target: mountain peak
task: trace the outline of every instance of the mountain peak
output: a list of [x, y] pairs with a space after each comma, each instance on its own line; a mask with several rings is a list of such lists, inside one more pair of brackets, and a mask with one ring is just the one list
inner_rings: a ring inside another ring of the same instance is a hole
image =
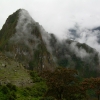
[[[72, 41], [67, 40], [59, 41], [52, 33], [51, 35], [46, 32], [43, 27], [36, 22], [34, 20], [30, 15], [25, 9], [20, 9], [8, 17], [6, 22], [0, 32], [0, 50], [8, 57], [10, 57], [17, 61], [22, 63], [23, 64], [25, 68], [34, 69], [41, 71], [47, 69], [53, 69], [57, 66], [55, 65], [66, 67], [71, 67], [77, 69], [79, 69], [81, 73], [84, 67], [84, 71], [88, 68], [88, 73], [90, 70], [90, 72], [95, 69], [95, 72], [97, 72], [97, 68], [94, 66], [99, 66], [99, 63], [98, 54], [95, 50], [88, 46], [89, 45], [79, 43], [72, 40]], [[72, 32], [74, 32], [74, 30], [69, 30]], [[83, 73], [85, 77], [85, 73]], [[85, 67], [83, 66], [87, 66]]]
[[[18, 61], [23, 63], [25, 66], [27, 68], [40, 70], [45, 69], [50, 69], [55, 65], [52, 59], [52, 57], [50, 53], [48, 51], [44, 42], [42, 38], [41, 27], [38, 23], [34, 21], [28, 12], [29, 11], [27, 11], [23, 9], [20, 9], [16, 11], [16, 12], [9, 16], [1, 31], [0, 32], [0, 48], [6, 55], [7, 56], [12, 58]], [[50, 60], [52, 61], [49, 61]]]

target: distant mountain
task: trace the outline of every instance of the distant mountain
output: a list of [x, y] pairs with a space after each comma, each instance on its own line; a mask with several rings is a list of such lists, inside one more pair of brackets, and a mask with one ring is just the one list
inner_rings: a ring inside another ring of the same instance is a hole
[[55, 58], [58, 65], [64, 67], [70, 68], [74, 68], [77, 69], [81, 76], [86, 77], [88, 77], [95, 76], [95, 77], [100, 75], [98, 70], [99, 68], [99, 53], [95, 50], [87, 45], [83, 43], [82, 45], [81, 43], [71, 40], [64, 40], [61, 42], [57, 41], [57, 40], [52, 33], [52, 37], [54, 38], [51, 38], [50, 42], [52, 49], [52, 53]]
[[[82, 44], [78, 42], [71, 40], [67, 40], [59, 41], [54, 34], [50, 34], [46, 32], [44, 28], [38, 23], [34, 21], [27, 11], [23, 9], [20, 9], [8, 17], [5, 23], [0, 31], [0, 49], [2, 53], [3, 53], [8, 57], [12, 58], [16, 61], [23, 64], [23, 66], [27, 69], [40, 71], [48, 69], [52, 71], [55, 67], [60, 66], [68, 68], [73, 68], [77, 69], [80, 75], [84, 77], [89, 77], [93, 76], [95, 77], [100, 75], [99, 70], [98, 72], [99, 66], [99, 59], [98, 52], [92, 48], [85, 44]], [[74, 33], [75, 33], [75, 30], [69, 30]]]
[[100, 27], [96, 27], [96, 28], [91, 29], [94, 31], [96, 31], [94, 30], [100, 31]]

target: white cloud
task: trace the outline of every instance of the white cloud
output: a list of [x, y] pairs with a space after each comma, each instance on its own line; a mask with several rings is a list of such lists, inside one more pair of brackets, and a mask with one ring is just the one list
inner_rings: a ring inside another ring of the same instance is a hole
[[78, 23], [80, 26], [85, 27], [94, 27], [100, 25], [100, 21], [99, 23], [100, 17], [100, 0], [0, 0], [0, 28], [1, 28], [5, 21], [7, 17], [15, 11], [20, 8], [23, 8], [29, 11], [30, 15], [32, 16], [34, 20], [38, 22], [42, 25], [43, 25], [44, 29], [49, 32], [54, 33], [60, 37], [64, 37], [64, 33], [66, 30], [67, 29], [74, 26], [75, 23]]
[[81, 28], [77, 25], [77, 28], [75, 25], [75, 27], [70, 29], [70, 30], [66, 32], [67, 34], [67, 36], [65, 36], [69, 39], [72, 39], [81, 43], [85, 43], [91, 47], [95, 49], [100, 53], [100, 30], [95, 30], [91, 29]]
[[[37, 47], [40, 42], [39, 40], [35, 35], [31, 34], [33, 29], [33, 24], [35, 27], [35, 21], [34, 21], [26, 10], [21, 10], [19, 14], [20, 18], [19, 16], [18, 22], [16, 28], [16, 33], [11, 37], [9, 42], [13, 44], [14, 43], [15, 44], [19, 44], [17, 43], [24, 44], [27, 48], [28, 46], [29, 51], [30, 49], [31, 54], [33, 54], [33, 50], [36, 49], [37, 49]], [[30, 42], [31, 40], [31, 44]]]
[[69, 46], [70, 50], [75, 53], [77, 57], [83, 58], [91, 56], [90, 55], [90, 54], [86, 52], [86, 50], [81, 47], [79, 49], [77, 46], [77, 42], [72, 42]]

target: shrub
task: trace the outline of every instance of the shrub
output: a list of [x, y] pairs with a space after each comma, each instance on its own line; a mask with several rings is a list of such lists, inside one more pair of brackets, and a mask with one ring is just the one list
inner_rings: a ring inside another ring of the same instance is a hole
[[17, 97], [15, 92], [13, 91], [14, 92], [10, 92], [7, 97], [7, 100], [16, 100]]
[[51, 96], [47, 97], [46, 97], [39, 99], [42, 100], [55, 100], [55, 98]]
[[10, 91], [8, 87], [7, 86], [3, 86], [2, 89], [1, 89], [4, 94], [8, 94]]
[[11, 84], [12, 83], [8, 83], [6, 86], [10, 89], [10, 91], [14, 90], [12, 91], [17, 91], [17, 87], [16, 86]]

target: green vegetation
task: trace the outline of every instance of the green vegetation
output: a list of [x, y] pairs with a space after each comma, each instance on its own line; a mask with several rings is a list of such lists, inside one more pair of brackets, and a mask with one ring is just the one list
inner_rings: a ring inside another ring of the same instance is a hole
[[29, 82], [32, 82], [32, 80], [29, 74], [30, 71], [26, 70], [22, 64], [13, 60], [14, 59], [7, 58], [2, 54], [0, 52], [0, 58], [1, 56], [0, 61], [0, 84], [3, 84], [11, 82], [11, 83], [16, 85], [17, 86], [23, 86], [21, 85], [26, 86], [34, 84]]
[[10, 83], [5, 84], [0, 86], [0, 100], [56, 100], [86, 100], [92, 97], [92, 98], [91, 100], [95, 100], [96, 99], [92, 99], [94, 98], [98, 98], [98, 100], [99, 100], [100, 90], [99, 91], [100, 82], [100, 78], [93, 78], [85, 79], [80, 81], [78, 77], [79, 77], [77, 72], [76, 70], [63, 68], [59, 67], [61, 68], [58, 68], [54, 71], [50, 71], [50, 70], [42, 72], [43, 73], [38, 73], [34, 71], [32, 71], [31, 70], [30, 75], [33, 81], [33, 85], [31, 86], [26, 87], [22, 87], [16, 86]]
[[26, 100], [30, 99], [31, 100], [39, 100], [39, 98], [40, 98], [44, 95], [47, 90], [47, 87], [45, 82], [41, 77], [40, 78], [36, 72], [31, 72], [30, 74], [34, 82], [33, 86], [29, 87], [15, 87], [17, 86], [10, 84], [12, 83], [5, 84], [7, 85], [1, 85], [0, 88], [0, 100]]
[[4, 24], [2, 29], [0, 31], [0, 50], [4, 50], [5, 45], [8, 43], [10, 37], [16, 32], [15, 28], [18, 20], [18, 14], [19, 16], [18, 12], [19, 14], [19, 10], [17, 11], [13, 14], [8, 17], [5, 24]]
[[80, 82], [79, 76], [76, 70], [72, 69], [59, 67], [60, 68], [55, 69], [54, 71], [46, 70], [41, 73], [37, 73], [36, 71], [30, 71], [30, 74], [32, 81], [33, 84], [30, 86], [18, 86], [11, 84], [13, 83], [9, 83], [1, 85], [0, 86], [0, 100], [89, 100], [90, 97], [94, 98], [98, 97], [98, 100], [99, 100], [100, 90], [99, 91], [100, 82], [100, 78], [98, 78], [82, 79]]

